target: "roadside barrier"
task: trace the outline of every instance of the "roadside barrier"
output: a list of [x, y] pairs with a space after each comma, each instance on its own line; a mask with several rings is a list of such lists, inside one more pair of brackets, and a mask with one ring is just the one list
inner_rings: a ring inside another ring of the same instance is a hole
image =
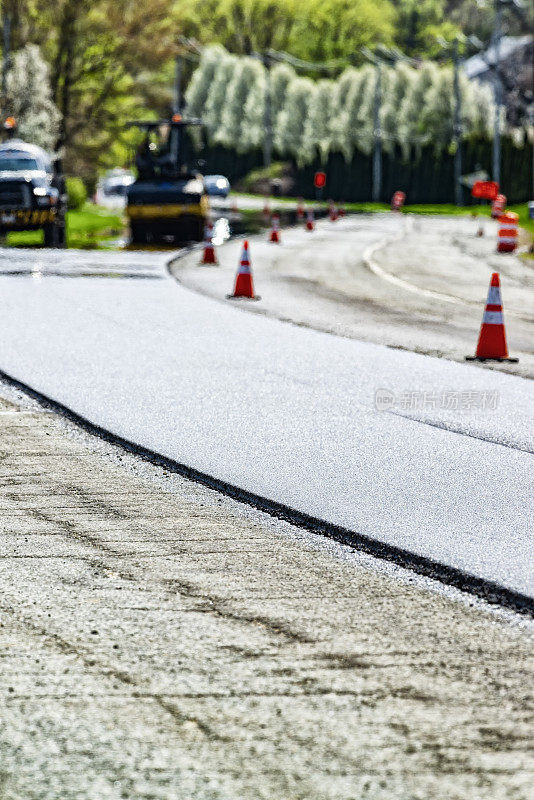
[[274, 213], [272, 216], [272, 223], [270, 235], [269, 240], [271, 243], [275, 243], [280, 244], [280, 235], [279, 231], [280, 227], [280, 217], [278, 213]]
[[227, 295], [227, 299], [240, 298], [259, 300], [259, 296], [255, 295], [254, 290], [250, 258], [248, 246], [248, 241], [244, 241], [243, 247], [235, 282], [234, 291], [232, 295]]
[[518, 229], [518, 223], [519, 219], [518, 215], [512, 212], [504, 212], [498, 219], [500, 226], [498, 233], [497, 244], [497, 252], [514, 252], [517, 247]]
[[492, 202], [491, 211], [491, 217], [494, 219], [498, 219], [505, 211], [506, 204], [507, 200], [506, 196], [502, 194], [498, 194]]
[[501, 296], [499, 273], [492, 274], [475, 356], [466, 358], [467, 361], [484, 361], [489, 360], [517, 362], [518, 358], [510, 358], [508, 354]]
[[315, 229], [315, 225], [314, 214], [313, 209], [308, 209], [307, 214], [305, 228], [308, 231], [312, 231]]
[[204, 247], [202, 259], [200, 263], [204, 265], [209, 264], [218, 264], [212, 239], [213, 235], [213, 224], [209, 222], [205, 225], [204, 232]]

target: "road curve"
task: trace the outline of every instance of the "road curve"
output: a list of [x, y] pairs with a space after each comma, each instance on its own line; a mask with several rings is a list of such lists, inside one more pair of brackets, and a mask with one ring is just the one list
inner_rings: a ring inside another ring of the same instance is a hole
[[[377, 541], [453, 567], [534, 598], [533, 560], [532, 455], [534, 448], [531, 381], [308, 330], [251, 314], [186, 290], [167, 275], [164, 256], [152, 254], [85, 254], [3, 250], [0, 256], [0, 369], [118, 436], [241, 489]], [[375, 397], [378, 390], [395, 403], [385, 411], [376, 410]], [[439, 408], [445, 395], [470, 408]]]

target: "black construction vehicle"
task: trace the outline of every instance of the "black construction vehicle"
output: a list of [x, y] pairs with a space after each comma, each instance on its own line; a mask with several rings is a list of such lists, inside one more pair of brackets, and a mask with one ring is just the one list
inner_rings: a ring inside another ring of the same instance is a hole
[[170, 241], [181, 244], [203, 239], [205, 225], [209, 212], [209, 201], [202, 175], [188, 167], [191, 145], [186, 136], [186, 127], [202, 125], [198, 119], [183, 119], [180, 114], [175, 114], [172, 119], [146, 122], [132, 122], [129, 126], [136, 126], [144, 132], [144, 137], [135, 159], [138, 176], [135, 182], [128, 187], [126, 212], [129, 219], [132, 243], [147, 243], [161, 241]]
[[67, 204], [67, 198], [64, 179], [59, 161], [55, 161], [41, 148], [15, 138], [16, 124], [14, 118], [8, 118], [3, 126], [8, 140], [0, 144], [0, 234], [5, 234], [10, 231], [33, 230], [44, 229], [44, 246], [55, 247], [64, 247], [66, 243], [65, 215]]

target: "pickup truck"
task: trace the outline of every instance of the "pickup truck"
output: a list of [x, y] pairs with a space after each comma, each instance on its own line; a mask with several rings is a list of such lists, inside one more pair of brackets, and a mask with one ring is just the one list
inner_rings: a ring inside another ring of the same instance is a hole
[[5, 234], [10, 231], [33, 230], [43, 229], [45, 247], [64, 247], [66, 242], [65, 218], [67, 199], [64, 178], [58, 161], [54, 162], [46, 152], [38, 146], [26, 143], [18, 139], [13, 138], [0, 144], [0, 234]]

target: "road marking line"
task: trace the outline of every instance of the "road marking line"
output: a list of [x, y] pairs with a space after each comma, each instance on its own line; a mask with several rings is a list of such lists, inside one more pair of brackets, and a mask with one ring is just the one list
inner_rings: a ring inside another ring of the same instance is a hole
[[[480, 307], [479, 301], [469, 301], [435, 291], [419, 287], [384, 270], [373, 258], [374, 253], [378, 250], [394, 242], [402, 240], [408, 231], [405, 229], [401, 234], [397, 234], [386, 238], [366, 248], [362, 256], [363, 263], [377, 276], [395, 285], [413, 293], [457, 305], [471, 307]], [[530, 322], [531, 320], [513, 311], [507, 311], [507, 317], [511, 317]]]
[[400, 240], [404, 237], [404, 233], [387, 238], [366, 248], [362, 256], [363, 261], [366, 265], [374, 274], [383, 279], [410, 292], [446, 302], [461, 305], [477, 305], [448, 295], [419, 287], [393, 275], [382, 268], [377, 262], [373, 260], [373, 256], [376, 251], [387, 245]]

